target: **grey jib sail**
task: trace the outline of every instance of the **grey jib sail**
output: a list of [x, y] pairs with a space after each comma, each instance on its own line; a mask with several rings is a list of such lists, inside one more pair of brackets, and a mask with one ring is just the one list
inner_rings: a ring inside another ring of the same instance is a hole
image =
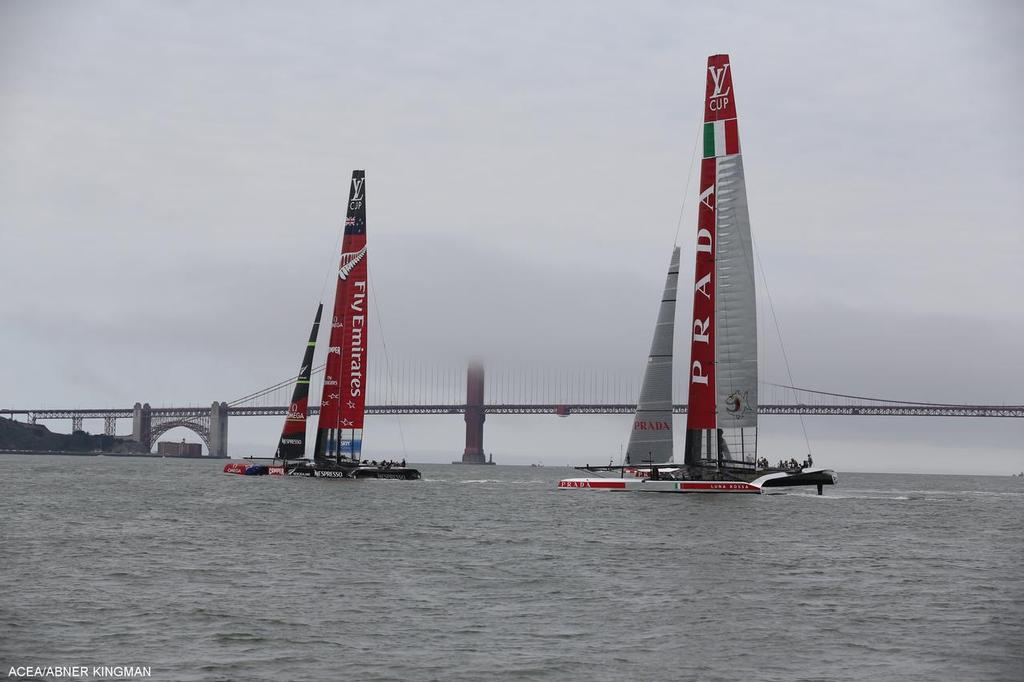
[[673, 251], [658, 316], [626, 455], [626, 463], [634, 465], [670, 462], [673, 454], [672, 405], [673, 337], [680, 250], [677, 245]]

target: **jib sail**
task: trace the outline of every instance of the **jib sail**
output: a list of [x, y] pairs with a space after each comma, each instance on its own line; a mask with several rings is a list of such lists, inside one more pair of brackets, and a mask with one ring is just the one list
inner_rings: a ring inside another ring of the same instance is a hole
[[276, 453], [275, 458], [286, 460], [302, 459], [305, 455], [306, 424], [308, 409], [308, 399], [311, 370], [323, 307], [322, 302], [318, 306], [293, 393]]
[[678, 246], [673, 250], [648, 360], [644, 375], [626, 455], [626, 463], [634, 465], [663, 463], [671, 460], [673, 452], [672, 400], [673, 343], [680, 250]]

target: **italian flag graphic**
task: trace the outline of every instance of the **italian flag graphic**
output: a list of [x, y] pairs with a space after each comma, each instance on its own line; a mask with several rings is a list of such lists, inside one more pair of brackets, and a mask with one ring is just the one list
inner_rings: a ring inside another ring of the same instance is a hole
[[737, 123], [737, 118], [704, 123], [704, 147], [703, 158], [718, 157], [739, 153], [739, 143]]

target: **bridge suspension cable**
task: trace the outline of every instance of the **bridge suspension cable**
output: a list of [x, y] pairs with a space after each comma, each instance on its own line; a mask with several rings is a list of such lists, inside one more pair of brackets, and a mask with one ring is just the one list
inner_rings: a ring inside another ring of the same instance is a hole
[[768, 382], [764, 382], [766, 385], [818, 395], [875, 402], [906, 405], [955, 408], [969, 405], [966, 403], [946, 403], [922, 401], [917, 401], [872, 397], [863, 396], [825, 391]]
[[[298, 379], [298, 375], [294, 375], [289, 378], [276, 383], [273, 385], [254, 392], [227, 403], [231, 407], [236, 406], [243, 403], [252, 401], [278, 390], [291, 386]], [[318, 374], [324, 372], [325, 363], [315, 367], [311, 370], [311, 374]]]

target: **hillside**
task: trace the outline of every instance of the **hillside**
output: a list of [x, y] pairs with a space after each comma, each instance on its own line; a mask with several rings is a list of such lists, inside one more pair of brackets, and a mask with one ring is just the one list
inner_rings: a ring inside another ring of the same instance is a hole
[[102, 435], [92, 435], [83, 431], [78, 431], [71, 434], [52, 433], [48, 428], [40, 424], [36, 425], [0, 418], [0, 450], [71, 452], [96, 452], [126, 453], [135, 452], [144, 453], [148, 451], [143, 445], [122, 437]]

